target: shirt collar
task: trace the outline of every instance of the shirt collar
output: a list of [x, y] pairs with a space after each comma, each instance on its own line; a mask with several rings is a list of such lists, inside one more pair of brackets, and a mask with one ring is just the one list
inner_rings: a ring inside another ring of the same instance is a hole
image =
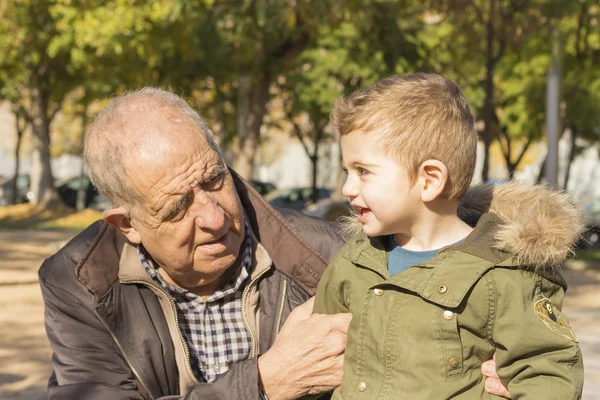
[[[240, 290], [249, 276], [252, 265], [252, 232], [247, 218], [244, 218], [245, 233], [241, 250], [242, 254], [240, 266], [230, 279], [219, 289], [205, 300], [206, 303], [217, 301]], [[137, 247], [140, 261], [143, 267], [153, 280], [176, 297], [188, 299], [202, 299], [201, 297], [187, 290], [177, 287], [166, 282], [159, 272], [155, 262], [141, 243]]]

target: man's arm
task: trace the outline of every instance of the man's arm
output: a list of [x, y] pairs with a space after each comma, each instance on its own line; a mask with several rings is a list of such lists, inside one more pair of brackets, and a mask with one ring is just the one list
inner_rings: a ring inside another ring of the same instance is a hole
[[346, 345], [346, 335], [351, 318], [351, 314], [323, 315], [311, 314], [313, 309], [314, 297], [304, 304], [298, 307], [290, 314], [272, 348], [260, 357], [258, 361], [261, 381], [265, 393], [270, 400], [278, 400], [295, 399], [305, 395], [324, 393], [338, 387], [341, 383], [343, 371], [343, 358]]
[[[330, 390], [340, 384], [342, 369], [342, 356], [345, 345], [345, 333], [350, 317], [341, 315], [336, 318], [309, 317], [312, 310], [312, 301], [293, 312], [285, 323], [273, 347], [260, 357], [240, 362], [212, 383], [197, 384], [185, 395], [160, 397], [156, 400], [183, 400], [229, 399], [260, 400], [259, 379], [259, 365], [263, 386], [270, 399], [291, 399], [313, 392], [312, 387], [322, 391]], [[99, 400], [109, 398], [113, 400], [143, 400], [145, 389], [138, 386], [139, 382], [111, 336], [94, 313], [68, 292], [51, 285], [40, 274], [40, 282], [45, 304], [45, 321], [48, 337], [53, 350], [53, 378], [49, 381], [48, 393], [50, 399], [74, 399]]]

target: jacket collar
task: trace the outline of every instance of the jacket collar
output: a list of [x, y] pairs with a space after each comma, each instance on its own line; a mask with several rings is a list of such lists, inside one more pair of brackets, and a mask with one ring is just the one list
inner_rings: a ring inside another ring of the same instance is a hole
[[[383, 287], [387, 285], [393, 285], [417, 293], [422, 297], [434, 303], [448, 307], [458, 307], [471, 288], [486, 272], [495, 267], [519, 268], [510, 252], [498, 249], [494, 246], [496, 242], [495, 235], [502, 221], [493, 212], [482, 215], [473, 231], [467, 237], [463, 243], [449, 246], [441, 249], [435, 257], [421, 264], [414, 265], [407, 270], [391, 278], [387, 269], [387, 254], [381, 238], [369, 238], [362, 233], [354, 237], [344, 255], [348, 259], [354, 263], [370, 269], [377, 273], [387, 280], [377, 285]], [[543, 274], [549, 279], [566, 288], [564, 281], [559, 274]]]
[[[277, 211], [273, 208], [242, 178], [232, 170], [230, 170], [240, 199], [257, 241], [264, 250], [265, 255], [269, 256], [275, 268], [293, 280], [304, 290], [312, 296], [315, 292], [319, 277], [327, 265], [327, 261], [297, 233]], [[90, 232], [98, 230], [97, 234], [85, 255], [76, 266], [75, 273], [80, 282], [99, 300], [119, 278], [121, 268], [125, 268], [123, 274], [132, 277], [144, 276], [149, 279], [137, 256], [137, 250], [115, 227], [99, 221], [89, 228]]]
[[[139, 256], [137, 246], [130, 243], [126, 243], [123, 248], [119, 262], [119, 267], [118, 278], [121, 283], [125, 283], [139, 281], [152, 281], [152, 279], [142, 265]], [[253, 248], [252, 261], [252, 266], [250, 272], [250, 281], [260, 275], [272, 266], [272, 261], [266, 249], [261, 245], [252, 233], [252, 244]]]

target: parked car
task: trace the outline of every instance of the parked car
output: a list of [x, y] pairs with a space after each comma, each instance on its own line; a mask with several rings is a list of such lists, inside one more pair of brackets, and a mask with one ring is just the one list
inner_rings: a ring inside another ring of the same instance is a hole
[[[26, 174], [17, 177], [17, 202], [18, 204], [27, 202], [31, 199], [33, 194], [30, 189], [30, 176]], [[6, 206], [12, 204], [13, 192], [13, 186], [14, 178], [10, 178], [2, 183], [0, 186], [0, 206]]]
[[[293, 188], [277, 190], [268, 194], [265, 198], [272, 206], [277, 207], [299, 210], [303, 210], [311, 201], [312, 188]], [[331, 196], [332, 190], [325, 188], [317, 188], [317, 200], [325, 199]]]
[[273, 184], [269, 182], [265, 182], [254, 180], [250, 180], [249, 183], [256, 191], [263, 196], [267, 194], [276, 190], [276, 186]]
[[319, 217], [334, 222], [343, 216], [347, 216], [351, 214], [352, 208], [347, 200], [336, 200], [329, 198], [318, 201], [317, 203], [308, 206], [303, 212], [312, 216]]
[[107, 210], [111, 206], [106, 199], [98, 193], [97, 189], [93, 185], [88, 177], [84, 176], [82, 180], [80, 177], [71, 178], [58, 185], [56, 189], [60, 198], [67, 206], [76, 208], [77, 202], [77, 193], [83, 182], [86, 192], [86, 196], [85, 207], [101, 211]]
[[592, 202], [585, 206], [583, 210], [585, 220], [586, 228], [582, 238], [578, 243], [578, 247], [582, 249], [589, 249], [600, 250], [600, 199]]

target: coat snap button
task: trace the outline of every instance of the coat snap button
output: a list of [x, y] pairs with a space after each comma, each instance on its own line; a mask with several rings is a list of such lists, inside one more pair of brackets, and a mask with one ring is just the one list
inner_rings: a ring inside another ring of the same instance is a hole
[[364, 241], [364, 239], [358, 239], [356, 242], [356, 244], [360, 244], [359, 245], [363, 243]]
[[364, 382], [361, 382], [359, 383], [357, 388], [359, 392], [364, 392], [366, 390], [367, 386], [368, 385]]
[[453, 317], [454, 313], [452, 311], [446, 310], [443, 312], [443, 316], [445, 320], [451, 320]]
[[447, 287], [444, 285], [439, 285], [438, 290], [439, 293], [442, 294], [446, 293], [447, 291]]
[[452, 368], [456, 368], [458, 367], [460, 363], [458, 359], [453, 357], [449, 361], [449, 366]]
[[380, 288], [377, 288], [373, 289], [374, 294], [378, 296], [382, 296], [384, 292], [384, 290]]

